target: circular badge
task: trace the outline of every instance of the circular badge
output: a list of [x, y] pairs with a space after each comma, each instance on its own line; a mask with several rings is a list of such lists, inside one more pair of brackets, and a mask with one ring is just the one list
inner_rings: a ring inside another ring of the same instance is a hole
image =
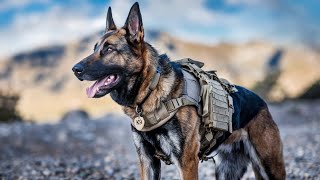
[[134, 125], [137, 130], [142, 130], [144, 126], [145, 122], [143, 117], [139, 116], [135, 118], [134, 121]]

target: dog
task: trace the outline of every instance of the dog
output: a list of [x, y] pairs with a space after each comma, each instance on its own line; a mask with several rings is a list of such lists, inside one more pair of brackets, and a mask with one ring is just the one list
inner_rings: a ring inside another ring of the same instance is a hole
[[[76, 77], [80, 80], [95, 81], [87, 90], [88, 97], [99, 98], [109, 94], [115, 102], [122, 106], [124, 112], [133, 119], [137, 116], [136, 108], [139, 104], [144, 112], [152, 112], [157, 109], [162, 101], [180, 97], [184, 86], [183, 76], [180, 65], [172, 61], [165, 55], [160, 55], [151, 45], [144, 41], [144, 31], [139, 4], [135, 3], [131, 8], [123, 28], [117, 28], [112, 17], [111, 8], [109, 7], [106, 20], [106, 30], [94, 47], [93, 53], [76, 64], [72, 69]], [[216, 169], [216, 179], [240, 179], [246, 171], [248, 164], [252, 163], [256, 179], [285, 179], [286, 174], [283, 157], [282, 144], [277, 126], [273, 120], [266, 103], [256, 94], [240, 86], [236, 86], [238, 92], [231, 94], [234, 102], [234, 112], [232, 116], [233, 129], [232, 133], [225, 132], [218, 138], [215, 146], [211, 148], [211, 152], [216, 151], [221, 162]], [[201, 119], [194, 106], [182, 106], [169, 121], [153, 130], [149, 131], [139, 131], [132, 125], [133, 139], [139, 159], [141, 179], [160, 179], [161, 161], [156, 155], [157, 151], [161, 151], [163, 155], [169, 159], [178, 168], [181, 179], [190, 180], [198, 179], [199, 152], [201, 135], [199, 131]], [[151, 81], [157, 72], [157, 66], [161, 66], [161, 73], [156, 87], [150, 92]]]

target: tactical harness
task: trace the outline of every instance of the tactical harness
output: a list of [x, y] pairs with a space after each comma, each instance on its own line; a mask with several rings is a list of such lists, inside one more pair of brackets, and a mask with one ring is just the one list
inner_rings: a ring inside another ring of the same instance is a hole
[[[137, 117], [131, 123], [138, 131], [150, 131], [159, 127], [173, 117], [180, 107], [192, 105], [191, 106], [196, 106], [198, 115], [201, 117], [200, 134], [202, 135], [200, 142], [200, 149], [199, 156], [200, 160], [207, 160], [211, 157], [208, 157], [210, 149], [216, 144], [216, 139], [221, 136], [223, 131], [227, 131], [232, 133], [232, 125], [233, 103], [231, 93], [237, 92], [236, 88], [226, 80], [218, 77], [215, 71], [205, 71], [201, 69], [203, 67], [204, 63], [192, 60], [193, 59], [186, 58], [175, 62], [181, 65], [184, 79], [184, 87], [182, 95], [180, 97], [163, 102], [160, 103], [160, 107], [153, 112], [147, 113], [143, 113], [141, 106], [156, 87], [159, 81], [161, 70], [158, 66], [157, 71], [152, 80], [147, 95], [136, 108]], [[162, 160], [167, 164], [172, 164], [169, 158], [160, 151], [156, 151], [155, 157]]]

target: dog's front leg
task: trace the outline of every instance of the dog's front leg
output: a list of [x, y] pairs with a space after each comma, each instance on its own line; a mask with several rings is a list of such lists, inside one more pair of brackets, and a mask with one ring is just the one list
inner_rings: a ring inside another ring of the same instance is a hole
[[182, 155], [181, 158], [181, 160], [179, 164], [180, 167], [178, 167], [180, 171], [181, 177], [182, 175], [181, 179], [186, 180], [197, 180], [198, 178], [198, 166], [199, 162], [198, 153], [199, 146], [197, 142], [191, 142], [193, 143], [186, 144]]
[[[159, 159], [151, 158], [147, 155], [145, 154], [139, 154], [139, 151], [138, 150], [140, 166], [140, 171], [141, 179], [144, 180], [156, 180], [160, 179], [161, 176], [160, 175], [161, 164]], [[141, 150], [140, 152], [141, 153]]]
[[178, 167], [180, 172], [181, 178], [181, 179], [186, 180], [197, 180], [198, 178], [198, 170], [199, 158], [198, 156], [200, 148], [200, 137], [198, 129], [199, 131], [200, 120], [194, 107], [190, 111], [189, 107], [182, 107], [178, 113], [177, 111], [177, 118], [179, 121], [183, 136], [183, 141], [179, 139], [179, 142], [184, 142], [182, 148], [183, 146], [183, 148], [179, 156]]
[[161, 164], [160, 160], [154, 157], [155, 151], [155, 150], [151, 144], [144, 140], [142, 138], [137, 132], [133, 132], [133, 136], [134, 142], [139, 158], [141, 179], [144, 180], [156, 180], [160, 179], [161, 175]]

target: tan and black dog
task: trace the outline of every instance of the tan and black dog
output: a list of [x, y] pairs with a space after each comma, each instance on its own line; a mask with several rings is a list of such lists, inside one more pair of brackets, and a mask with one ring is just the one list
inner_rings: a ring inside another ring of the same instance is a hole
[[[118, 29], [113, 20], [110, 7], [108, 10], [105, 33], [95, 45], [93, 53], [79, 62], [72, 69], [79, 80], [95, 81], [93, 85], [87, 89], [88, 97], [100, 98], [110, 93], [112, 99], [122, 106], [125, 113], [132, 118], [137, 117], [136, 108], [140, 103], [144, 113], [151, 112], [158, 108], [160, 102], [181, 96], [184, 84], [180, 65], [170, 61], [166, 55], [159, 55], [151, 45], [144, 41], [144, 32], [141, 15], [138, 3], [134, 3], [130, 11], [124, 26]], [[282, 144], [277, 126], [273, 120], [266, 104], [262, 99], [252, 92], [240, 86], [236, 86], [238, 92], [231, 94], [234, 102], [234, 112], [232, 117], [233, 127], [233, 134], [226, 132], [218, 139], [216, 144], [210, 151], [217, 151], [221, 162], [217, 168], [216, 175], [217, 179], [240, 179], [246, 171], [248, 164], [251, 163], [257, 179], [285, 179], [285, 170], [282, 149]], [[153, 130], [145, 132], [139, 131], [132, 126], [133, 137], [140, 162], [140, 171], [142, 179], [160, 179], [161, 162], [155, 155], [156, 151], [161, 151], [179, 170], [181, 178], [194, 180], [198, 178], [199, 149], [201, 136], [199, 132], [199, 128], [201, 121], [194, 106], [185, 106], [180, 108], [174, 116], [163, 125]], [[152, 79], [157, 71], [157, 67], [161, 67], [161, 73], [159, 81], [155, 89], [149, 94], [149, 89]]]

